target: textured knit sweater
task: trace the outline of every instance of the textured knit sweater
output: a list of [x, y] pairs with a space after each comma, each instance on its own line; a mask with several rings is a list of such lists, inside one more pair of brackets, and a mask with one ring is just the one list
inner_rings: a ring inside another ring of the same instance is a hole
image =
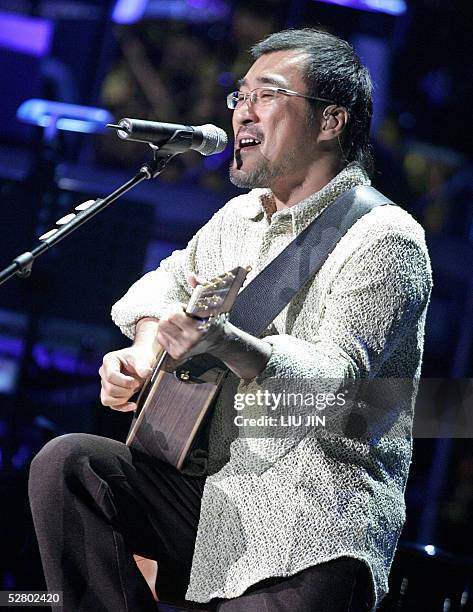
[[[264, 337], [274, 348], [266, 368], [257, 379], [246, 383], [231, 375], [227, 378], [212, 416], [209, 443], [209, 474], [205, 485], [187, 599], [200, 602], [240, 596], [249, 586], [271, 576], [288, 577], [316, 564], [348, 555], [366, 563], [372, 575], [375, 601], [386, 593], [388, 573], [405, 516], [404, 493], [411, 456], [411, 432], [415, 387], [414, 383], [395, 400], [396, 381], [414, 381], [420, 376], [425, 318], [431, 287], [431, 270], [422, 228], [401, 207], [385, 205], [368, 212], [345, 234], [318, 272], [276, 319]], [[233, 199], [220, 209], [182, 251], [177, 251], [132, 286], [112, 310], [112, 317], [126, 335], [133, 339], [135, 323], [144, 316], [161, 317], [188, 299], [191, 291], [186, 278], [191, 272], [208, 280], [236, 266], [252, 266], [247, 283], [339, 195], [357, 184], [370, 184], [361, 167], [351, 164], [325, 187], [291, 208], [275, 212], [271, 192], [259, 188]], [[383, 408], [369, 415], [377, 435], [366, 436], [314, 435], [273, 435], [263, 429], [257, 434], [235, 425], [234, 393], [248, 394], [271, 388], [274, 382], [302, 380], [314, 388], [337, 393], [345, 380], [378, 379], [392, 381], [393, 401], [384, 401]]]

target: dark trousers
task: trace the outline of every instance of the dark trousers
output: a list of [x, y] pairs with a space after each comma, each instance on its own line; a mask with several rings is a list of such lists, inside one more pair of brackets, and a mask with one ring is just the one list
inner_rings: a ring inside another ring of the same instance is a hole
[[135, 452], [120, 442], [87, 434], [71, 434], [54, 439], [46, 445], [33, 460], [30, 475], [30, 501], [48, 590], [63, 591], [65, 612], [156, 612], [156, 605], [147, 584], [133, 559], [133, 553], [158, 561], [157, 593], [160, 600], [173, 602], [187, 608], [194, 607], [222, 612], [269, 612], [283, 610], [294, 612], [365, 612], [371, 609], [371, 580], [365, 565], [358, 560], [343, 558], [315, 566], [288, 578], [273, 578], [254, 585], [240, 597], [230, 600], [214, 600], [208, 604], [200, 605], [185, 602], [184, 598], [189, 579], [205, 478], [184, 475], [167, 464]]

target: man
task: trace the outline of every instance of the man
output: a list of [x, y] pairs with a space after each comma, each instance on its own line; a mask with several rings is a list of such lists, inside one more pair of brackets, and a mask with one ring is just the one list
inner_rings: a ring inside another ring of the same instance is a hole
[[161, 263], [159, 269], [141, 278], [113, 308], [112, 318], [133, 341], [131, 347], [105, 355], [101, 370], [103, 404], [118, 410], [133, 410], [132, 397], [149, 373], [159, 345], [178, 361], [206, 351], [220, 358], [230, 369], [210, 423], [207, 474], [181, 474], [166, 464], [141, 457], [119, 442], [76, 433], [53, 440], [38, 455], [32, 464], [30, 497], [48, 588], [64, 590], [67, 610], [153, 610], [153, 599], [134, 562], [133, 552], [158, 561], [157, 593], [163, 599], [227, 612], [270, 610], [333, 612], [370, 610], [387, 590], [387, 576], [404, 517], [403, 494], [409, 466], [413, 389], [406, 401], [397, 400], [394, 412], [373, 415], [382, 422], [384, 435], [360, 439], [338, 435], [277, 438], [244, 436], [233, 427], [235, 391], [246, 395], [286, 380], [325, 381], [335, 393], [342, 381], [366, 378], [414, 379], [420, 375], [424, 323], [431, 285], [431, 273], [422, 230], [408, 214], [396, 206], [380, 206], [364, 216], [341, 239], [320, 270], [274, 321], [262, 338], [254, 338], [224, 321], [208, 328], [185, 314], [183, 308], [199, 278], [209, 279], [238, 265], [252, 265], [251, 279], [337, 197], [355, 185], [370, 184], [365, 170], [369, 165], [368, 141], [372, 102], [370, 78], [348, 43], [324, 32], [309, 29], [274, 33], [252, 49], [255, 61], [228, 102], [233, 111], [235, 150], [229, 176], [236, 185], [253, 190], [229, 202], [199, 231], [186, 248]]

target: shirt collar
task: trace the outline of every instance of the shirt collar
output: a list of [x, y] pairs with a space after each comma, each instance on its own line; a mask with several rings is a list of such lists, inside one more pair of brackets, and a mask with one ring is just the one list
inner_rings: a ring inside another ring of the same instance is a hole
[[[271, 218], [272, 222], [284, 218], [291, 218], [294, 233], [299, 233], [329, 204], [346, 191], [358, 185], [369, 185], [370, 181], [364, 169], [354, 161], [345, 168], [320, 190], [312, 194], [302, 201], [290, 208], [274, 212]], [[265, 211], [267, 216], [271, 216], [271, 206], [272, 194], [269, 189], [253, 189], [239, 206], [239, 214], [245, 218], [255, 220], [263, 219]]]

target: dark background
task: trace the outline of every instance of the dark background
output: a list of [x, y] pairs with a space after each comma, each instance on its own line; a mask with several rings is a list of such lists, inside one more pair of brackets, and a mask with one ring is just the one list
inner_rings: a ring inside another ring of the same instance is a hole
[[[250, 64], [247, 48], [271, 32], [286, 27], [318, 25], [351, 41], [373, 74], [376, 106], [372, 136], [375, 164], [374, 185], [409, 211], [425, 228], [434, 270], [434, 288], [427, 325], [423, 376], [464, 379], [472, 377], [473, 305], [473, 182], [472, 159], [473, 130], [472, 9], [468, 0], [345, 0], [339, 3], [308, 0], [241, 2], [236, 0], [62, 1], [0, 0], [0, 220], [0, 268], [35, 244], [36, 238], [81, 201], [106, 195], [137, 172], [150, 153], [145, 145], [121, 141], [111, 134], [48, 130], [16, 120], [17, 107], [31, 97], [107, 109], [115, 119], [131, 117], [192, 124], [216, 123], [230, 133], [231, 115], [224, 98]], [[3, 589], [44, 588], [26, 496], [27, 470], [32, 457], [47, 440], [62, 432], [87, 431], [124, 439], [130, 417], [100, 407], [97, 369], [104, 353], [127, 343], [109, 320], [110, 308], [134, 280], [187, 240], [235, 191], [227, 179], [230, 149], [209, 159], [192, 152], [175, 159], [158, 180], [141, 185], [36, 262], [30, 279], [13, 278], [0, 287], [0, 488], [2, 504], [0, 574]], [[392, 595], [384, 602], [385, 609], [447, 610], [469, 609], [473, 550], [473, 447], [470, 439], [417, 440], [407, 492], [407, 520], [392, 576]]]

